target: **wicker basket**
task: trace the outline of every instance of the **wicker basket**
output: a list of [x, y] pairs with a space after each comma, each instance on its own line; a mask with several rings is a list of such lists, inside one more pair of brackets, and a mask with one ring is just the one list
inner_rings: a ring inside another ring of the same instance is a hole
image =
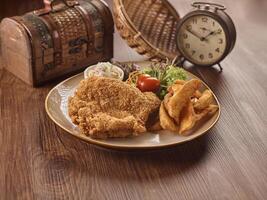
[[181, 54], [178, 51], [176, 44], [176, 30], [177, 24], [180, 18], [179, 15], [169, 2], [166, 0], [114, 0], [113, 10], [114, 14], [114, 20], [117, 28], [122, 38], [126, 40], [129, 46], [135, 49], [139, 54], [148, 56], [151, 59], [167, 59], [165, 58], [173, 59]]

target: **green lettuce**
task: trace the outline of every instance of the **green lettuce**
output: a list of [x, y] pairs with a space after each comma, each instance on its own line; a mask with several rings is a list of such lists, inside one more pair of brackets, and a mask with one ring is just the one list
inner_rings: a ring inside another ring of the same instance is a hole
[[144, 69], [143, 72], [144, 73], [156, 78], [159, 80], [160, 80], [161, 87], [158, 93], [157, 94], [162, 100], [167, 93], [167, 88], [173, 84], [176, 80], [185, 80], [187, 79], [187, 75], [185, 70], [181, 68], [174, 65], [154, 65], [152, 66]]

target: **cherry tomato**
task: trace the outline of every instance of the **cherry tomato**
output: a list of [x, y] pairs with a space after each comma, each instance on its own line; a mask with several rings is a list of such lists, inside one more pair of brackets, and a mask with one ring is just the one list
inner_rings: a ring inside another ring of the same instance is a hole
[[151, 76], [147, 74], [143, 74], [139, 76], [138, 75], [137, 86], [141, 84], [141, 81], [142, 83], [145, 79], [150, 78], [151, 78]]
[[151, 77], [150, 75], [146, 74], [141, 74], [143, 75], [139, 75], [137, 81], [137, 88], [139, 88], [141, 90], [139, 87], [140, 86], [142, 85], [144, 80]]
[[160, 86], [160, 82], [159, 80], [148, 75], [141, 75], [138, 77], [137, 86], [142, 92], [149, 92], [147, 91], [156, 92], [158, 89], [159, 91]]

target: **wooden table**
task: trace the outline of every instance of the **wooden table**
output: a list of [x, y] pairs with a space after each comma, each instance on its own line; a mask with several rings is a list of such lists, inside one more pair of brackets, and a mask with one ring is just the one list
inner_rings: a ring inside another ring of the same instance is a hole
[[[267, 199], [267, 193], [267, 65], [267, 27], [266, 20], [267, 2], [263, 0], [245, 0], [239, 1], [221, 0], [228, 8], [228, 12], [233, 18], [237, 27], [238, 37], [235, 49], [223, 62], [224, 72], [219, 75], [215, 70], [204, 68], [191, 67], [190, 70], [200, 77], [214, 90], [222, 105], [222, 115], [215, 127], [205, 136], [199, 139], [177, 147], [162, 151], [148, 152], [117, 152], [100, 149], [67, 135], [49, 119], [45, 112], [44, 101], [48, 92], [56, 83], [51, 84], [41, 88], [31, 88], [4, 70], [0, 70], [0, 199], [100, 199], [145, 199], [149, 200], [168, 199]], [[139, 60], [144, 58], [139, 56], [124, 43], [116, 33], [115, 46], [115, 59], [120, 60]], [[182, 16], [190, 9], [189, 2], [185, 0], [171, 0]]]

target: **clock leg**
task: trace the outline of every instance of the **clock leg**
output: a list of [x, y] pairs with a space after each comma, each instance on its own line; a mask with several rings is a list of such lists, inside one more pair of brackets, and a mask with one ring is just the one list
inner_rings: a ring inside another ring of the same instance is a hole
[[178, 65], [183, 68], [184, 68], [184, 64], [186, 60], [185, 57], [184, 59], [183, 57]]
[[223, 70], [223, 69], [220, 63], [218, 63], [218, 65], [221, 73]]

